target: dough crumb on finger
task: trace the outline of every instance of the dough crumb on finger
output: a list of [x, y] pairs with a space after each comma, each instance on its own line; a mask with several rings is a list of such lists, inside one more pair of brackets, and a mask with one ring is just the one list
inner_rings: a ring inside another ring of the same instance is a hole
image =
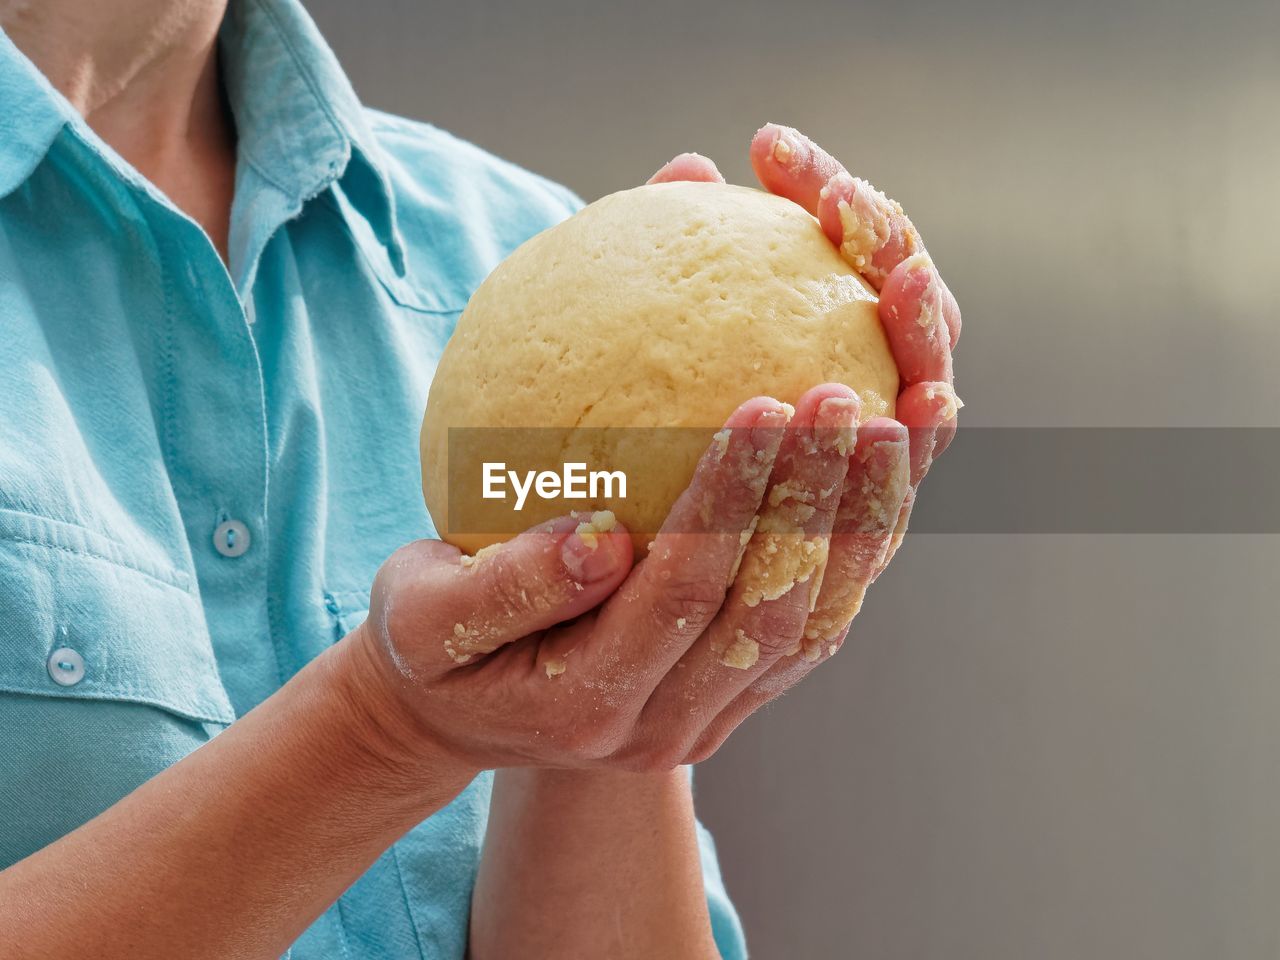
[[721, 655], [721, 663], [732, 668], [746, 670], [755, 665], [759, 659], [760, 647], [757, 641], [747, 636], [744, 630], [738, 628], [735, 632], [735, 639], [724, 651]]
[[749, 607], [758, 606], [761, 602], [776, 600], [798, 585], [820, 575], [825, 566], [829, 545], [828, 537], [806, 537], [800, 529], [788, 531], [765, 530], [754, 536], [749, 544], [736, 580], [743, 587], [742, 602]]

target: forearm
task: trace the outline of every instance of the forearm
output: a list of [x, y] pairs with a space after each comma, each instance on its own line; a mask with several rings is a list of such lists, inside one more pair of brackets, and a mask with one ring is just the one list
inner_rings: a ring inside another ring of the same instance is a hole
[[422, 750], [420, 744], [396, 736], [368, 711], [377, 698], [361, 678], [361, 647], [345, 640], [312, 663], [276, 694], [204, 746], [80, 828], [0, 874], [0, 955], [10, 959], [86, 956], [146, 960], [176, 957], [216, 960], [279, 957], [296, 937], [401, 834], [452, 798], [470, 778], [455, 762]]
[[660, 774], [519, 769], [499, 771], [495, 779], [489, 824], [473, 901], [470, 960], [488, 960], [516, 956], [526, 960], [575, 960], [579, 958], [701, 960], [717, 957], [706, 905], [688, 772], [682, 769]]

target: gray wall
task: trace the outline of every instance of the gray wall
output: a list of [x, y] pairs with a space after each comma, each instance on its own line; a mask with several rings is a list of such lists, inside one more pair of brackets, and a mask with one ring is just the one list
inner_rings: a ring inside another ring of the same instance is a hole
[[[692, 148], [715, 157], [731, 180], [748, 182], [745, 143], [765, 119], [797, 124], [909, 207], [960, 300], [967, 325], [957, 360], [968, 425], [1278, 425], [1277, 320], [1280, 200], [1280, 4], [1087, 1], [1049, 4], [1004, 0], [875, 5], [817, 0], [606, 4], [310, 0], [366, 103], [429, 120], [594, 197], [640, 181], [673, 153]], [[918, 535], [876, 586], [847, 649], [797, 690], [747, 724], [699, 774], [699, 809], [718, 837], [727, 877], [759, 957], [985, 960], [1275, 958], [1280, 952], [1280, 654], [1275, 625], [1280, 546], [1275, 536]], [[947, 484], [945, 460], [929, 484]]]

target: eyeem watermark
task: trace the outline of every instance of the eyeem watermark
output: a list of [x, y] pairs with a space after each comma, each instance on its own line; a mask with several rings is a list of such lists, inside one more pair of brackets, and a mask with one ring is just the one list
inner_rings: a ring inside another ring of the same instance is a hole
[[506, 462], [483, 462], [482, 499], [507, 500], [510, 492], [515, 492], [514, 511], [522, 510], [531, 491], [543, 500], [558, 499], [574, 500], [625, 499], [627, 495], [627, 479], [624, 471], [589, 471], [583, 462], [564, 463], [559, 473], [549, 470], [520, 472], [507, 469]]

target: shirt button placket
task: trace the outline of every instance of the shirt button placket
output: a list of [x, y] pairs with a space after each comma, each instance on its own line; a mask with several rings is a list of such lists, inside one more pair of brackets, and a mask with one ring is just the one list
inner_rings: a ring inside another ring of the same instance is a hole
[[265, 388], [260, 357], [240, 300], [205, 237], [189, 222], [160, 213], [153, 219], [176, 284], [170, 305], [172, 342], [168, 349], [176, 371], [167, 383], [172, 430], [169, 450], [170, 476], [190, 542], [200, 594], [221, 681], [237, 710], [244, 710], [268, 696], [291, 671], [279, 661], [270, 625], [267, 565], [268, 553]]

